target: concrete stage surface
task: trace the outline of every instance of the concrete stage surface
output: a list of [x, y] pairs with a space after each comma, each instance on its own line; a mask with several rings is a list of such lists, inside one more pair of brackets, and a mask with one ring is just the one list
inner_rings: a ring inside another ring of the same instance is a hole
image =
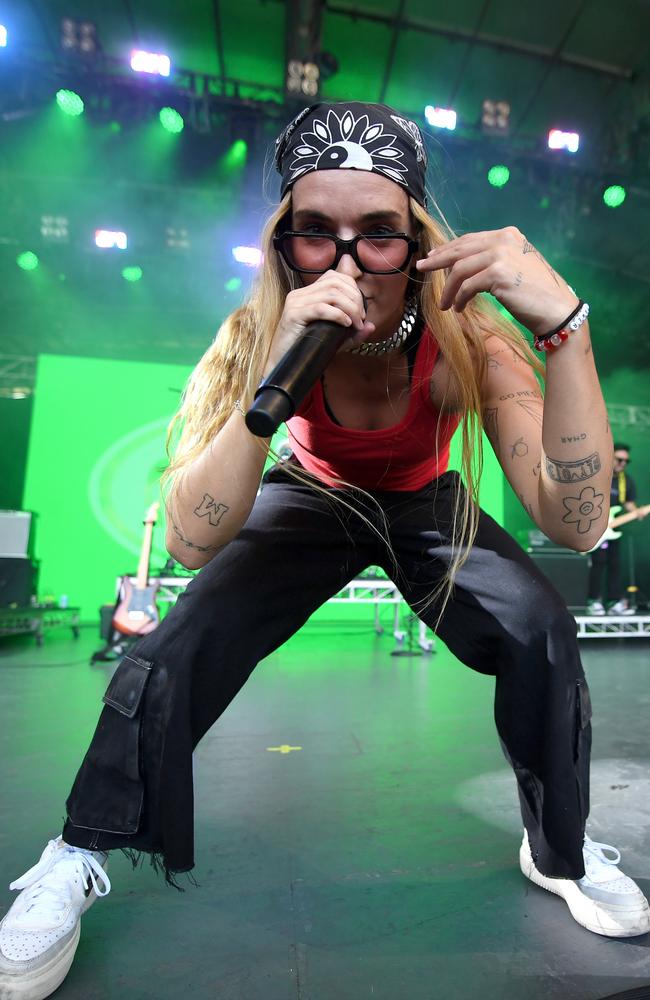
[[[121, 853], [111, 856], [113, 891], [84, 917], [81, 942], [73, 968], [56, 996], [62, 1000], [175, 1000], [187, 996], [225, 1000], [546, 1000], [592, 1000], [650, 984], [650, 935], [625, 941], [597, 937], [574, 923], [563, 901], [526, 882], [516, 864], [521, 830], [513, 778], [500, 752], [492, 716], [492, 680], [465, 669], [436, 641], [436, 653], [392, 658], [393, 635], [376, 636], [365, 616], [358, 622], [312, 624], [257, 668], [246, 687], [200, 745], [196, 755], [196, 887], [178, 894], [147, 866], [134, 872]], [[30, 637], [6, 639], [0, 644], [0, 907], [3, 913], [12, 898], [6, 886], [35, 863], [47, 839], [58, 834], [64, 815], [64, 800], [92, 731], [114, 663], [89, 666], [90, 653], [100, 645], [94, 630], [83, 629], [78, 641], [54, 631], [39, 650]], [[617, 846], [623, 857], [621, 867], [650, 893], [649, 642], [610, 639], [581, 646], [594, 704], [591, 837]]]

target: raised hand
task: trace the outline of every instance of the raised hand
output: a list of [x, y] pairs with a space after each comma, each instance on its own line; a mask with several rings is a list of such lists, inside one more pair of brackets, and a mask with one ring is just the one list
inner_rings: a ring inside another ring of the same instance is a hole
[[416, 263], [417, 270], [424, 273], [443, 269], [448, 271], [439, 306], [442, 310], [453, 308], [460, 313], [477, 293], [489, 292], [510, 311], [512, 315], [535, 335], [543, 335], [559, 325], [576, 307], [578, 299], [566, 282], [553, 269], [539, 252], [516, 227], [510, 226], [500, 230], [465, 234], [435, 249]]

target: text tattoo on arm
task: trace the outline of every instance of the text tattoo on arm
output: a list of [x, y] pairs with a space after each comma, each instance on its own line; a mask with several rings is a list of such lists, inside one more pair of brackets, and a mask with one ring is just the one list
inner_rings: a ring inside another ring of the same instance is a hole
[[546, 470], [551, 479], [559, 483], [571, 483], [583, 481], [593, 477], [601, 470], [601, 461], [598, 453], [593, 453], [585, 458], [570, 462], [553, 460], [547, 456], [545, 460]]

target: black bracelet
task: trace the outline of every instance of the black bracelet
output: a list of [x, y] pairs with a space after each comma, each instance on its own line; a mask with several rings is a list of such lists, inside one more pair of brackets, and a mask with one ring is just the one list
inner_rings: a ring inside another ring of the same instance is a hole
[[556, 334], [563, 330], [578, 313], [584, 305], [584, 300], [579, 300], [578, 305], [565, 320], [552, 330], [550, 332], [537, 337], [537, 342], [542, 343], [546, 341]]

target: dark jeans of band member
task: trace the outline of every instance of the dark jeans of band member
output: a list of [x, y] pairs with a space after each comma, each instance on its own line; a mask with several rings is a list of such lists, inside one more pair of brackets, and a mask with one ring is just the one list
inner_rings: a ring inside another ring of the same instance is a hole
[[[588, 600], [604, 600], [617, 601], [621, 598], [623, 591], [621, 580], [620, 540], [609, 540], [605, 544], [590, 554], [591, 564], [588, 589]], [[606, 577], [606, 591], [603, 585]]]
[[[108, 688], [98, 726], [69, 797], [64, 839], [75, 846], [97, 849], [127, 848], [147, 852], [170, 874], [189, 870], [194, 865], [192, 750], [243, 686], [256, 664], [292, 636], [318, 607], [369, 565], [380, 565], [396, 583], [407, 602], [424, 621], [434, 626], [439, 611], [427, 601], [451, 559], [450, 533], [455, 492], [463, 488], [457, 473], [449, 472], [418, 492], [373, 492], [376, 505], [358, 491], [329, 489], [325, 495], [292, 480], [283, 468], [271, 473], [242, 532], [202, 569], [158, 628], [136, 644], [119, 665]], [[576, 879], [584, 875], [582, 845], [589, 798], [590, 701], [576, 641], [576, 625], [560, 596], [517, 544], [491, 517], [481, 512], [477, 539], [457, 578], [454, 593], [436, 630], [458, 659], [474, 670], [495, 677], [494, 712], [499, 738], [516, 777], [523, 820], [539, 870], [546, 875]], [[398, 568], [381, 536], [386, 529]]]

